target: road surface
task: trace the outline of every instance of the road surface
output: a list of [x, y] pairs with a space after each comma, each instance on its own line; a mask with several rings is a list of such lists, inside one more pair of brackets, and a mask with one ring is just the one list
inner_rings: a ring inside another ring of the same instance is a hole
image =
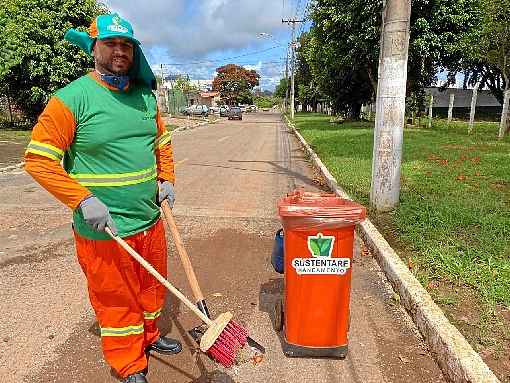
[[[283, 278], [273, 271], [269, 261], [275, 232], [280, 226], [276, 210], [277, 199], [296, 187], [303, 186], [308, 190], [316, 190], [320, 183], [308, 163], [295, 138], [284, 125], [278, 113], [244, 114], [244, 121], [225, 121], [176, 134], [173, 139], [177, 175], [176, 190], [177, 200], [174, 213], [210, 308], [215, 314], [229, 310], [248, 327], [252, 336], [267, 347], [267, 355], [261, 364], [246, 363], [228, 371], [212, 363], [207, 357], [196, 352], [196, 346], [185, 332], [198, 323], [189, 311], [173, 298], [168, 300], [161, 322], [163, 332], [181, 339], [186, 347], [178, 356], [152, 356], [148, 378], [151, 383], [218, 382], [254, 383], [261, 382], [354, 382], [358, 383], [405, 382], [435, 383], [444, 381], [439, 369], [408, 318], [396, 302], [392, 292], [373, 258], [357, 255], [353, 264], [353, 272], [349, 352], [346, 360], [310, 359], [288, 359], [281, 352], [281, 335], [272, 330], [271, 319], [272, 303], [282, 295]], [[86, 295], [86, 283], [75, 257], [70, 228], [71, 214], [20, 170], [0, 174], [0, 282], [0, 374], [3, 383], [68, 382], [116, 382], [102, 359], [97, 325]], [[168, 269], [170, 278], [185, 294], [191, 295], [173, 246]]]

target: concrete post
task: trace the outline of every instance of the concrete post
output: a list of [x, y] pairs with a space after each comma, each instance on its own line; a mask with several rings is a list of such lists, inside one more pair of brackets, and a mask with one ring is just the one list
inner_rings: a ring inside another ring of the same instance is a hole
[[449, 101], [448, 118], [448, 124], [451, 123], [453, 116], [453, 109], [455, 98], [455, 94], [453, 93], [452, 92], [449, 96]]
[[372, 176], [370, 199], [371, 204], [379, 211], [392, 211], [399, 203], [403, 131], [405, 115], [405, 104], [410, 22], [411, 0], [387, 0], [383, 12], [383, 20], [379, 69], [379, 78], [377, 94], [373, 155]]
[[508, 130], [509, 128], [510, 120], [509, 122], [510, 117], [509, 113], [510, 93], [510, 89], [504, 92], [504, 99], [502, 113], [500, 125], [500, 128], [498, 136], [499, 139], [502, 139]]
[[428, 122], [428, 126], [429, 130], [432, 126], [433, 114], [433, 107], [434, 97], [432, 93], [430, 96], [429, 105]]
[[477, 94], [480, 83], [478, 83], [480, 82], [476, 83], [473, 89], [471, 104], [470, 116], [470, 120], [469, 124], [468, 133], [471, 133], [473, 129], [474, 125], [474, 121], [476, 110]]
[[289, 80], [288, 73], [289, 56], [289, 52], [287, 48], [286, 65], [285, 73], [286, 85], [286, 89], [284, 101], [284, 111], [287, 112], [288, 110], [288, 105], [289, 89], [288, 78]]
[[293, 120], [295, 116], [295, 40], [294, 42], [295, 36], [295, 23], [293, 23], [292, 26], [292, 43], [291, 50], [292, 48], [291, 55], [291, 119]]

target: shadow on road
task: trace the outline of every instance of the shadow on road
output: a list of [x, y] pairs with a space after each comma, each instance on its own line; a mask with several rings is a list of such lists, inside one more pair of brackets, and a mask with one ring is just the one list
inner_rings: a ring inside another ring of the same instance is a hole
[[[278, 278], [273, 278], [266, 282], [262, 284], [260, 289], [259, 296], [259, 304], [260, 310], [269, 314], [270, 320], [274, 327], [275, 319], [275, 306], [278, 301], [283, 300], [284, 282], [284, 277]], [[277, 334], [281, 345], [283, 346], [284, 339], [282, 331], [278, 331]]]
[[[253, 169], [241, 167], [229, 166], [213, 164], [197, 163], [187, 163], [186, 166], [214, 167], [217, 168], [238, 170], [242, 171], [262, 173], [271, 174], [277, 174], [286, 175], [292, 178], [299, 179], [304, 183], [310, 186], [319, 187], [313, 180], [308, 177], [304, 176], [298, 172], [292, 171], [285, 167], [280, 165], [274, 161], [242, 161], [230, 160], [227, 162], [234, 163], [257, 163], [268, 164], [272, 166], [278, 170], [274, 171], [258, 169]], [[301, 157], [297, 157], [294, 159], [304, 159]]]

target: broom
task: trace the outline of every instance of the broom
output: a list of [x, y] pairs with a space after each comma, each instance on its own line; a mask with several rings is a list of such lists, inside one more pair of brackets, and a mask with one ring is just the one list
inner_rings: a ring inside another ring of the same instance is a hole
[[[191, 263], [190, 257], [189, 257], [181, 239], [172, 211], [166, 200], [164, 200], [161, 205], [166, 222], [170, 230], [184, 269], [187, 277], [195, 299], [196, 305], [206, 316], [210, 318], [210, 316], [208, 308], [202, 292], [199, 286], [198, 281]], [[248, 345], [256, 350], [261, 354], [265, 354], [265, 348], [260, 344], [250, 337], [248, 335], [247, 340]], [[192, 334], [199, 332], [198, 328], [195, 328], [189, 332]]]
[[153, 266], [149, 263], [122, 239], [112, 233], [108, 227], [104, 229], [110, 237], [114, 240], [147, 270], [153, 276], [180, 300], [209, 327], [202, 337], [200, 343], [200, 349], [225, 367], [230, 368], [234, 363], [237, 352], [247, 343], [248, 331], [233, 320], [232, 319], [233, 315], [229, 312], [221, 314], [213, 321], [203, 313], [175, 287], [155, 270]]

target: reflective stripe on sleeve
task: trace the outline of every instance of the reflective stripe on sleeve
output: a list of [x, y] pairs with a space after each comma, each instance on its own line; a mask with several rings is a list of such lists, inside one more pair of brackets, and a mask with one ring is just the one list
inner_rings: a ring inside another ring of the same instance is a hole
[[121, 337], [126, 336], [143, 334], [144, 330], [144, 324], [129, 326], [125, 327], [115, 328], [109, 327], [101, 328], [101, 337]]
[[57, 161], [61, 161], [64, 155], [64, 151], [52, 145], [43, 143], [33, 140], [31, 140], [27, 148], [25, 153], [31, 153], [41, 155]]
[[154, 312], [144, 312], [144, 319], [149, 320], [153, 320], [158, 318], [161, 314], [161, 309], [158, 310]]
[[136, 172], [125, 173], [105, 174], [71, 174], [70, 176], [84, 186], [96, 186], [101, 187], [114, 186], [124, 186], [142, 183], [156, 178], [157, 174], [156, 166]]
[[157, 148], [161, 148], [162, 147], [171, 141], [171, 133], [167, 131], [165, 131], [161, 136], [156, 139], [155, 144]]

